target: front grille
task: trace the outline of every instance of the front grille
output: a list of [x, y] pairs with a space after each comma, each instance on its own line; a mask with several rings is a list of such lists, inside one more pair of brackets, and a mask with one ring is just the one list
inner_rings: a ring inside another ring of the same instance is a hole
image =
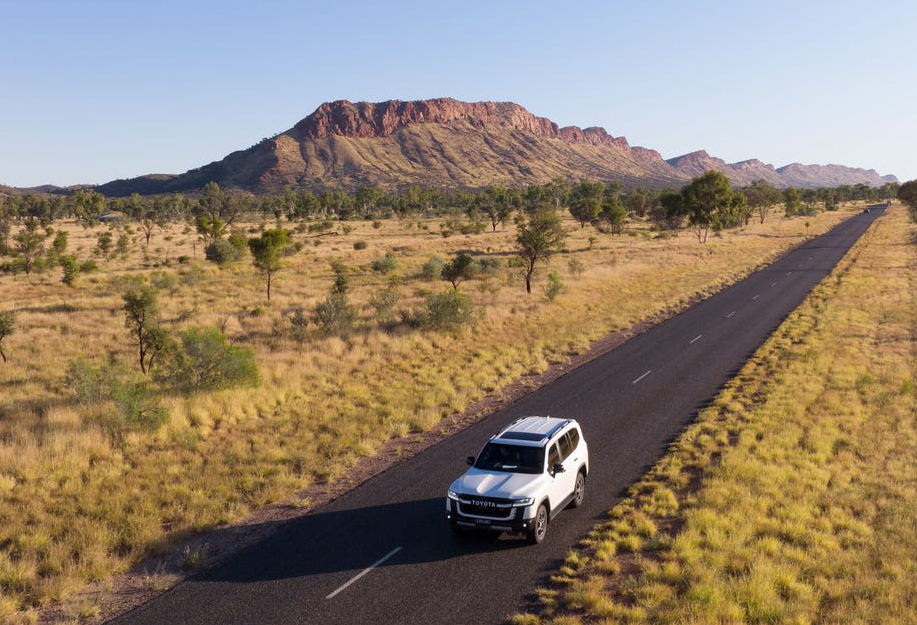
[[503, 506], [491, 507], [472, 504], [461, 502], [459, 506], [460, 513], [467, 516], [475, 516], [499, 519], [505, 519], [510, 518], [512, 511], [512, 507], [508, 506]]

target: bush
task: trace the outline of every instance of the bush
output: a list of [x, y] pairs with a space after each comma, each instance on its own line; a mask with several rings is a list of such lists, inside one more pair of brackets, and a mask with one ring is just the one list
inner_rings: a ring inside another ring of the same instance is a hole
[[554, 301], [558, 294], [564, 289], [564, 285], [559, 276], [555, 271], [548, 274], [548, 282], [544, 289], [546, 297], [550, 301]]
[[288, 317], [290, 328], [290, 335], [293, 340], [300, 344], [304, 343], [307, 337], [307, 332], [308, 320], [305, 316], [302, 308], [296, 308]]
[[423, 279], [429, 281], [440, 279], [445, 262], [440, 257], [433, 255], [429, 260], [425, 262], [421, 269], [420, 276]]
[[428, 295], [426, 299], [426, 310], [423, 316], [423, 325], [435, 329], [450, 329], [454, 330], [473, 321], [474, 315], [474, 307], [470, 298], [456, 290], [450, 289], [441, 293]]
[[354, 242], [353, 246], [354, 250], [362, 250], [367, 248], [367, 242], [362, 240], [361, 240]]
[[568, 262], [568, 268], [571, 274], [575, 276], [579, 276], [582, 275], [585, 269], [584, 264], [579, 259], [575, 258], [571, 258]]
[[114, 407], [113, 422], [118, 429], [131, 429], [156, 430], [169, 420], [169, 413], [162, 405], [145, 380], [139, 380], [132, 376], [120, 365], [108, 363], [94, 365], [82, 359], [69, 361], [65, 381], [67, 387], [73, 390], [76, 400], [85, 407], [112, 402]]
[[238, 251], [238, 257], [241, 258], [248, 250], [248, 239], [244, 230], [236, 229], [232, 233], [228, 238], [228, 242]]
[[356, 318], [356, 311], [349, 301], [345, 292], [333, 292], [323, 301], [316, 305], [315, 312], [315, 321], [324, 334], [332, 334], [344, 332], [351, 328]]
[[79, 265], [79, 271], [82, 273], [93, 273], [99, 270], [98, 265], [93, 259], [89, 259]]
[[382, 223], [379, 221], [373, 221], [372, 224], [372, 228], [375, 229], [379, 229], [382, 227]]
[[172, 345], [163, 356], [157, 375], [159, 379], [176, 387], [192, 391], [211, 390], [241, 386], [253, 386], [259, 383], [257, 366], [252, 348], [242, 348], [230, 345], [218, 328], [211, 327], [202, 329], [190, 328], [179, 333], [179, 342]]
[[477, 260], [477, 264], [480, 268], [480, 272], [486, 275], [493, 276], [497, 274], [501, 268], [503, 264], [500, 258], [490, 257], [483, 257]]
[[474, 262], [472, 258], [466, 253], [461, 253], [451, 261], [445, 264], [442, 269], [441, 274], [442, 279], [451, 283], [453, 288], [457, 288], [458, 282], [463, 279], [469, 279], [475, 272], [476, 267], [473, 266]]
[[394, 307], [400, 298], [400, 295], [396, 284], [390, 283], [386, 288], [371, 296], [370, 305], [374, 310], [376, 319], [380, 324], [385, 324], [393, 322], [396, 317], [394, 311]]
[[221, 265], [240, 260], [241, 255], [237, 247], [229, 241], [225, 239], [218, 239], [209, 244], [205, 249], [205, 258], [218, 264]]
[[63, 283], [68, 286], [74, 286], [80, 270], [80, 268], [74, 255], [64, 255], [59, 257], [59, 263], [63, 271], [62, 280]]
[[308, 227], [308, 233], [323, 232], [331, 229], [334, 225], [334, 221], [330, 219], [323, 220], [325, 221], [310, 224]]
[[387, 253], [384, 257], [373, 261], [371, 265], [373, 271], [378, 273], [387, 274], [393, 272], [399, 267], [395, 256], [391, 253]]

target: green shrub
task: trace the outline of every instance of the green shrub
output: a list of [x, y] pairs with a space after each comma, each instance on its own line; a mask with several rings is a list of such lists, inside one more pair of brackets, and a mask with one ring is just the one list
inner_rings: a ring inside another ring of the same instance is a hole
[[370, 299], [370, 306], [374, 309], [376, 320], [381, 324], [385, 324], [393, 322], [396, 317], [394, 311], [394, 307], [400, 299], [400, 294], [396, 283], [390, 283], [386, 288], [372, 295]]
[[426, 309], [422, 317], [422, 322], [424, 326], [434, 329], [457, 329], [464, 325], [471, 323], [474, 319], [474, 307], [471, 298], [454, 289], [449, 289], [441, 293], [428, 295], [426, 299]]
[[80, 272], [80, 268], [76, 260], [76, 257], [72, 255], [64, 255], [59, 257], [58, 261], [63, 271], [62, 277], [62, 281], [65, 285], [73, 287]]
[[175, 387], [191, 391], [211, 390], [241, 386], [255, 386], [259, 381], [257, 366], [252, 348], [243, 348], [230, 345], [217, 327], [201, 328], [190, 328], [179, 333], [179, 341], [166, 350], [157, 374], [158, 379]]
[[544, 290], [546, 296], [549, 301], [554, 301], [558, 294], [560, 294], [564, 288], [564, 285], [556, 271], [548, 274], [548, 283], [545, 285]]
[[576, 258], [571, 258], [568, 262], [568, 268], [571, 274], [575, 276], [579, 276], [582, 275], [585, 269], [583, 262]]
[[372, 224], [372, 228], [376, 229], [380, 229], [382, 227], [382, 223], [379, 221], [373, 221]]
[[241, 258], [248, 250], [248, 239], [244, 230], [236, 229], [232, 233], [228, 238], [228, 242], [238, 251], [238, 257]]
[[367, 242], [363, 240], [359, 240], [359, 241], [354, 242], [353, 247], [356, 250], [362, 250], [367, 248]]
[[371, 267], [374, 272], [385, 274], [393, 272], [399, 267], [395, 256], [391, 253], [387, 253], [383, 258], [372, 261]]
[[497, 274], [503, 265], [501, 258], [489, 257], [478, 258], [476, 262], [479, 267], [480, 272], [486, 275], [493, 276]]
[[351, 328], [356, 318], [356, 309], [350, 304], [346, 292], [332, 292], [325, 300], [316, 305], [314, 318], [323, 333], [330, 335], [347, 331]]
[[80, 273], [93, 273], [99, 270], [98, 265], [93, 259], [89, 259], [80, 264], [79, 269]]
[[440, 279], [445, 262], [440, 257], [433, 255], [424, 264], [421, 269], [420, 276], [423, 279], [429, 281]]
[[302, 308], [298, 306], [288, 317], [290, 328], [290, 335], [293, 340], [300, 344], [304, 343], [307, 337], [307, 332], [308, 320], [305, 316]]
[[218, 239], [209, 244], [205, 249], [205, 258], [220, 265], [223, 265], [232, 262], [237, 261], [241, 258], [241, 254], [236, 246], [226, 239]]
[[83, 359], [69, 361], [65, 380], [66, 384], [73, 392], [77, 401], [84, 406], [103, 404], [109, 402], [113, 403], [112, 424], [118, 429], [156, 430], [169, 420], [168, 410], [160, 404], [159, 397], [152, 392], [146, 380], [138, 379], [126, 371], [123, 366], [111, 363], [92, 364]]
[[334, 221], [330, 219], [327, 219], [320, 222], [313, 223], [308, 226], [308, 233], [323, 232], [331, 229], [334, 225]]

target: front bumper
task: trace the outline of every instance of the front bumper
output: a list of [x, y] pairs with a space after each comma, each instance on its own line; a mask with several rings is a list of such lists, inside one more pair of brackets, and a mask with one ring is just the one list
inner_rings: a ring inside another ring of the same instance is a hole
[[479, 514], [470, 514], [468, 510], [472, 506], [464, 505], [455, 499], [447, 498], [446, 503], [446, 518], [455, 526], [472, 529], [486, 529], [510, 532], [526, 532], [534, 521], [529, 513], [531, 506], [515, 506], [509, 505]]

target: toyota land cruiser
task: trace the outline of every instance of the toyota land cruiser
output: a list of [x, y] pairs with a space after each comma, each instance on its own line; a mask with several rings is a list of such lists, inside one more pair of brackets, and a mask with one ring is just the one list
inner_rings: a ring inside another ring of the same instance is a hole
[[511, 424], [492, 437], [477, 456], [467, 457], [471, 468], [449, 487], [446, 503], [446, 514], [454, 531], [473, 528], [524, 533], [531, 543], [543, 543], [549, 522], [566, 506], [578, 507], [583, 501], [589, 467], [588, 450], [579, 425], [575, 420], [546, 417], [526, 417]]

